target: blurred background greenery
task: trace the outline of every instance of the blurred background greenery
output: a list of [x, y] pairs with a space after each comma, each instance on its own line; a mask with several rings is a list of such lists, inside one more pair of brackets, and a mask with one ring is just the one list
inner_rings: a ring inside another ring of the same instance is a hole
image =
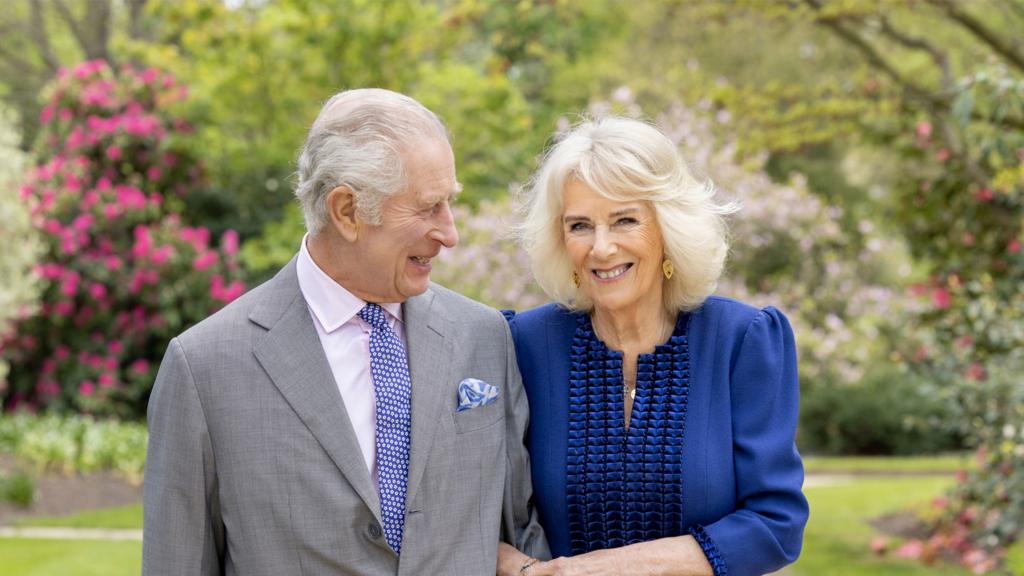
[[585, 115], [624, 114], [653, 120], [672, 137], [693, 168], [746, 207], [732, 222], [734, 248], [719, 293], [784, 309], [798, 330], [803, 405], [798, 442], [805, 454], [909, 456], [975, 452], [957, 481], [927, 483], [923, 498], [944, 492], [940, 505], [913, 508], [924, 529], [896, 536], [901, 547], [868, 547], [869, 536], [840, 544], [816, 527], [795, 573], [823, 573], [810, 567], [849, 564], [848, 573], [915, 573], [906, 559], [957, 564], [976, 572], [1014, 570], [1024, 524], [1024, 321], [1024, 212], [1024, 3], [1020, 0], [636, 0], [431, 0], [10, 0], [0, 15], [0, 366], [0, 450], [37, 472], [115, 470], [137, 480], [143, 472], [145, 402], [167, 338], [271, 275], [294, 254], [304, 229], [291, 190], [297, 150], [322, 101], [345, 87], [379, 86], [411, 94], [444, 118], [450, 129], [463, 191], [457, 208], [462, 244], [444, 254], [434, 279], [497, 307], [523, 308], [544, 302], [508, 232], [515, 221], [516, 194], [554, 134]]

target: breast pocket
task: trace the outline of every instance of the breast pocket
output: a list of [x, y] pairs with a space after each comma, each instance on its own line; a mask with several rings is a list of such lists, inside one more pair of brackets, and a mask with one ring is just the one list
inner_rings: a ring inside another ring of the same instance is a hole
[[486, 428], [504, 420], [504, 416], [503, 405], [500, 397], [492, 402], [486, 405], [476, 407], [462, 412], [453, 412], [453, 417], [457, 433], [461, 434]]

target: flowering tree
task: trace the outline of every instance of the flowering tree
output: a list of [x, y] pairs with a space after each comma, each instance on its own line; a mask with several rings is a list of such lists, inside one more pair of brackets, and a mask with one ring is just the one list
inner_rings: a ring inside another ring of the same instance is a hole
[[34, 165], [19, 193], [30, 209], [32, 226], [43, 235], [45, 255], [34, 269], [41, 283], [42, 302], [38, 313], [19, 320], [0, 340], [0, 355], [11, 364], [11, 373], [0, 389], [5, 408], [47, 409], [127, 416], [142, 416], [154, 375], [154, 367], [170, 337], [241, 294], [243, 288], [234, 259], [239, 238], [230, 230], [222, 236], [219, 248], [211, 245], [207, 229], [183, 225], [180, 215], [190, 192], [202, 178], [197, 163], [183, 151], [182, 140], [191, 129], [169, 109], [186, 95], [185, 87], [160, 70], [124, 68], [116, 75], [104, 61], [88, 61], [71, 70], [61, 70], [40, 117], [42, 128]]
[[[22, 171], [23, 155], [17, 148], [14, 134], [0, 117], [0, 202], [0, 246], [6, 247], [0, 254], [0, 333], [4, 332], [13, 320], [31, 314], [36, 303], [38, 288], [36, 280], [31, 273], [31, 267], [38, 256], [41, 247], [35, 232], [30, 226], [28, 210], [18, 196], [15, 181]], [[0, 357], [0, 381], [7, 373], [7, 364]]]

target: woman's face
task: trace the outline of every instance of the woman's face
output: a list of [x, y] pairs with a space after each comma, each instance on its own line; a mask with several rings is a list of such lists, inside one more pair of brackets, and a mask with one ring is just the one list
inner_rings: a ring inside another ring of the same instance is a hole
[[661, 232], [653, 208], [648, 201], [623, 202], [607, 199], [579, 180], [572, 180], [565, 189], [562, 218], [563, 236], [568, 253], [580, 280], [579, 289], [594, 302], [595, 309], [606, 312], [627, 311], [639, 305], [662, 302], [663, 263], [664, 255]]

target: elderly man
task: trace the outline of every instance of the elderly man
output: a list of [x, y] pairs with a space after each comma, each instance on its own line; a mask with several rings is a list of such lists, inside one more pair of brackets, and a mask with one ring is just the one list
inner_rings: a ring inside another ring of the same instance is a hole
[[449, 203], [459, 188], [447, 132], [438, 118], [415, 100], [391, 91], [372, 89], [341, 92], [326, 103], [312, 126], [299, 159], [297, 193], [309, 231], [296, 257], [273, 278], [170, 342], [149, 405], [150, 440], [145, 480], [143, 574], [347, 574], [494, 574], [499, 539], [537, 556], [546, 556], [547, 546], [529, 502], [531, 494], [529, 464], [523, 441], [528, 412], [507, 325], [497, 312], [428, 282], [432, 258], [458, 240]]

